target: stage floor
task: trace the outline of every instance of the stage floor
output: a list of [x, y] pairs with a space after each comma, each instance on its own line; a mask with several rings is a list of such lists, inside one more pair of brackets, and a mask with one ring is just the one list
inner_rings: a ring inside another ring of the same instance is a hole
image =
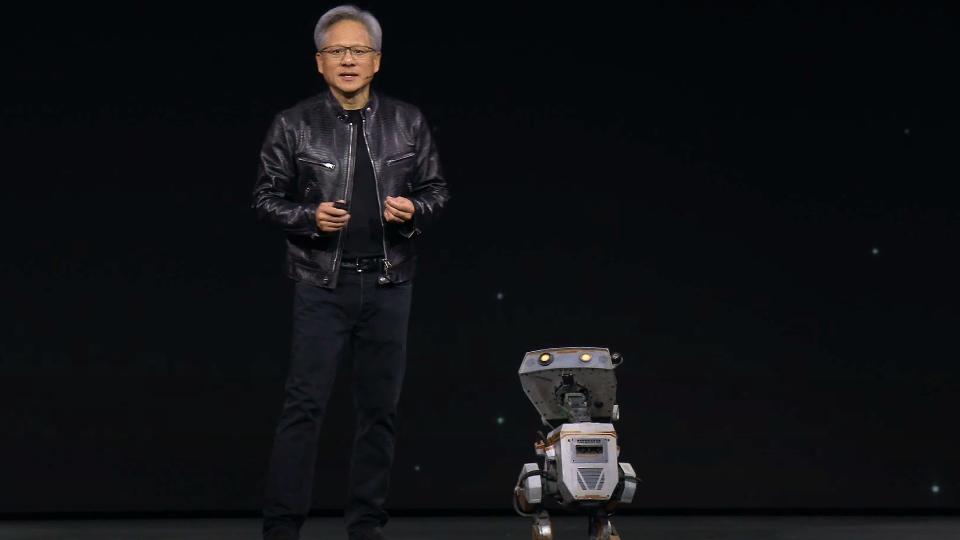
[[[673, 517], [617, 516], [614, 521], [625, 540], [764, 540], [768, 539], [787, 540], [943, 540], [960, 538], [960, 518], [945, 517]], [[110, 520], [0, 521], [0, 540], [260, 540], [260, 521], [252, 518], [237, 519], [134, 519]], [[385, 530], [390, 540], [456, 539], [461, 540], [504, 539], [527, 539], [531, 537], [527, 519], [519, 517], [393, 517]], [[341, 518], [315, 517], [307, 521], [302, 532], [302, 540], [346, 540]], [[555, 540], [586, 539], [586, 518], [561, 516], [554, 519]]]

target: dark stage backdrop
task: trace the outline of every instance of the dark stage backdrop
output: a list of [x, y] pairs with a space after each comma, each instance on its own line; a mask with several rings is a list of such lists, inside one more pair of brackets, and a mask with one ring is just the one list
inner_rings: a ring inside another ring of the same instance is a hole
[[[957, 156], [956, 11], [933, 3], [898, 7], [772, 2], [733, 7], [708, 4], [631, 8], [477, 3], [443, 7], [380, 1], [360, 4], [378, 14], [385, 30], [383, 66], [375, 88], [420, 105], [434, 128], [454, 198], [442, 223], [423, 237], [390, 505], [395, 509], [507, 509], [520, 465], [532, 460], [538, 417], [521, 390], [516, 371], [526, 350], [573, 345], [610, 347], [627, 358], [618, 372], [622, 455], [643, 476], [634, 509], [954, 508], [960, 506], [958, 294], [960, 213]], [[273, 113], [325, 88], [313, 64], [312, 26], [328, 5], [281, 4], [251, 8], [152, 7], [44, 9], [4, 17], [3, 179], [0, 356], [0, 512], [258, 510], [274, 425], [280, 412], [289, 344], [292, 284], [282, 274], [283, 238], [248, 209], [259, 147]], [[315, 488], [317, 508], [336, 509], [343, 503], [353, 415], [346, 378], [340, 378], [325, 427]]]

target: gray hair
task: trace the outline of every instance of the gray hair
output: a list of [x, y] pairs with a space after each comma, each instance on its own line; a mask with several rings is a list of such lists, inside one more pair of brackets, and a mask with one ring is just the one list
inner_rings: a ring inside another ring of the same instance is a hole
[[361, 10], [353, 5], [341, 5], [331, 9], [322, 15], [316, 25], [314, 33], [314, 41], [318, 51], [323, 47], [328, 29], [338, 22], [345, 20], [352, 20], [363, 24], [370, 36], [373, 48], [379, 51], [382, 45], [382, 30], [379, 22], [370, 12]]

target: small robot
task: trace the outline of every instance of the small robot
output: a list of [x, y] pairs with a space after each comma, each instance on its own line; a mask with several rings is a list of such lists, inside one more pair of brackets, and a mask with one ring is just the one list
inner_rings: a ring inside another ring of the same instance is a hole
[[619, 407], [616, 403], [616, 380], [614, 369], [623, 362], [621, 355], [604, 348], [555, 348], [527, 352], [518, 371], [525, 393], [540, 414], [543, 424], [551, 429], [547, 435], [538, 432], [540, 439], [534, 445], [536, 454], [543, 463], [526, 463], [523, 467], [514, 490], [513, 504], [518, 514], [533, 519], [532, 540], [553, 540], [553, 533], [546, 503], [552, 502], [569, 511], [587, 514], [589, 540], [620, 540], [620, 536], [609, 519], [618, 503], [631, 503], [638, 479], [630, 463], [617, 462], [620, 450], [612, 422], [619, 420]]

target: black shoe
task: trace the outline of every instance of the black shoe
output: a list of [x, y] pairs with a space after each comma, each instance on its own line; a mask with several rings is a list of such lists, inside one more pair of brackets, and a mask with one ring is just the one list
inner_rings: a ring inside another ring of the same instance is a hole
[[387, 540], [380, 527], [367, 527], [348, 531], [348, 536], [349, 540]]

